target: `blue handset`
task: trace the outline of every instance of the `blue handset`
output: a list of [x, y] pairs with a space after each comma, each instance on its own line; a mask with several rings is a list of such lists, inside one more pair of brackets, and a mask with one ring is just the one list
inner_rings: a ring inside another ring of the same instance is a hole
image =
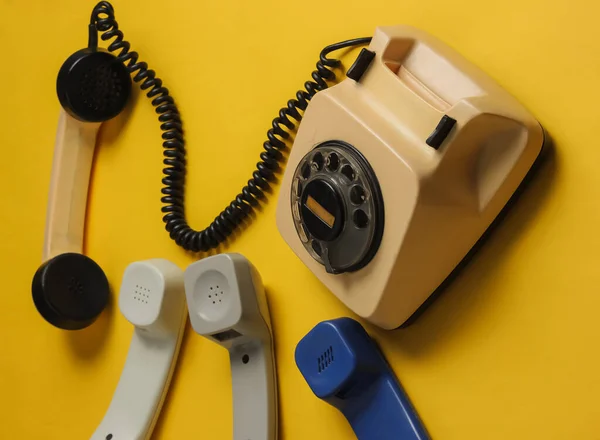
[[295, 353], [296, 364], [315, 395], [340, 410], [349, 422], [359, 440], [425, 440], [430, 438], [411, 403], [395, 375], [377, 346], [367, 333], [360, 323], [350, 318], [340, 318], [319, 323], [298, 343]]

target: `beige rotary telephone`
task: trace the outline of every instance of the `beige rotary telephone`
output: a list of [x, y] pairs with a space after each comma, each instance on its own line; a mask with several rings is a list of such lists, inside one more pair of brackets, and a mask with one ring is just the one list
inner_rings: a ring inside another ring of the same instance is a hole
[[343, 82], [317, 94], [310, 102], [294, 143], [282, 183], [277, 210], [277, 224], [281, 235], [302, 261], [338, 298], [358, 315], [383, 328], [393, 329], [405, 323], [453, 271], [470, 251], [510, 199], [532, 167], [544, 144], [544, 131], [536, 120], [523, 106], [485, 74], [450, 48], [424, 32], [407, 26], [378, 27], [368, 49], [364, 48]]

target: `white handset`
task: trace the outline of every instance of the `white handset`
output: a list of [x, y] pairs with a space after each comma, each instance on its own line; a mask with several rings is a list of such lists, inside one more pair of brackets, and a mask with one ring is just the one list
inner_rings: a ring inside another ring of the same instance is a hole
[[177, 358], [187, 318], [182, 271], [174, 264], [164, 259], [155, 259], [130, 264], [126, 269], [121, 286], [119, 301], [119, 307], [125, 318], [135, 326], [133, 337], [125, 365], [120, 379], [107, 412], [90, 440], [145, 440], [150, 438], [168, 389]]
[[234, 425], [233, 434], [234, 440], [275, 440], [277, 435], [277, 387], [272, 332], [267, 302], [260, 276], [252, 264], [240, 254], [219, 254], [194, 263], [187, 268], [184, 275], [186, 295], [191, 323], [196, 332], [229, 350], [232, 376]]

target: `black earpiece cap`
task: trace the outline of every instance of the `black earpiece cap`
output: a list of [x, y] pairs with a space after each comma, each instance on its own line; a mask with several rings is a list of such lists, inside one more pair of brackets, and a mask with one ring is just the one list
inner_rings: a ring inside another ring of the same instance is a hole
[[32, 283], [32, 294], [36, 308], [46, 321], [59, 328], [67, 330], [76, 330], [85, 328], [93, 323], [107, 305], [109, 297], [109, 283], [101, 267], [89, 257], [76, 253], [65, 253], [57, 256], [46, 262], [37, 270]]
[[103, 50], [85, 48], [76, 52], [65, 61], [59, 72], [57, 80], [57, 95], [62, 106], [72, 117], [85, 122], [103, 122], [116, 116], [126, 107], [132, 88], [132, 81], [126, 66], [112, 54]]

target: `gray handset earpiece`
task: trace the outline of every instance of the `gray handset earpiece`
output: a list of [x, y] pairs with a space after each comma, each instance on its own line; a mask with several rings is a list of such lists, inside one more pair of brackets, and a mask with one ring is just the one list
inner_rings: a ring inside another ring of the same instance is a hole
[[265, 294], [260, 276], [252, 264], [240, 254], [219, 254], [194, 263], [187, 268], [184, 275], [185, 289], [191, 323], [194, 331], [229, 350], [231, 363], [234, 415], [234, 424], [233, 435], [234, 440], [275, 440], [277, 435], [277, 395], [276, 374], [270, 318]]

